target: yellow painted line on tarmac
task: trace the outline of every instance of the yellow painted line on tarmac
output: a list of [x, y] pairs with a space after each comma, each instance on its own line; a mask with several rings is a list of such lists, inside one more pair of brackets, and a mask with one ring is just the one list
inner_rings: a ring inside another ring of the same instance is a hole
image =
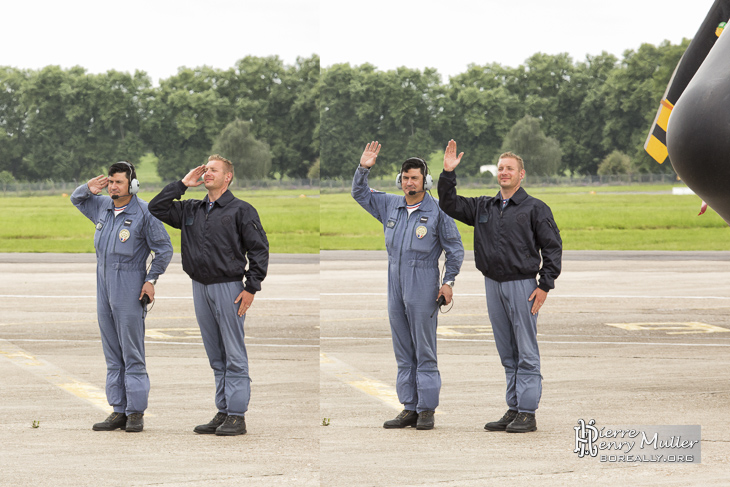
[[[93, 318], [92, 320], [80, 320], [58, 321], [34, 321], [12, 322], [6, 323], [0, 322], [0, 326], [31, 325], [63, 324], [93, 323], [97, 323], [99, 321]], [[147, 316], [145, 319], [146, 322], [152, 321], [185, 320], [195, 321], [195, 316], [167, 317], [151, 317]]]
[[494, 336], [490, 325], [455, 325], [451, 326], [439, 325], [437, 329], [437, 335], [447, 337], [470, 336]]
[[643, 323], [606, 323], [606, 325], [630, 331], [665, 331], [667, 335], [688, 334], [695, 334], [718, 333], [730, 332], [730, 329], [699, 322], [647, 322]]
[[[368, 318], [348, 318], [326, 319], [322, 319], [319, 321], [323, 323], [336, 322], [353, 322], [376, 321], [386, 321], [389, 319], [387, 315], [382, 317]], [[472, 317], [476, 316], [483, 317], [488, 317], [487, 313], [448, 313], [448, 318], [463, 317]], [[446, 313], [438, 315], [443, 319], [445, 314]]]
[[403, 406], [398, 399], [396, 391], [394, 387], [372, 378], [368, 377], [354, 367], [334, 357], [320, 353], [320, 370], [333, 376], [351, 387], [379, 400], [388, 406], [398, 411], [402, 410]]
[[174, 339], [202, 339], [201, 333], [199, 327], [193, 328], [147, 328], [145, 331], [145, 337], [152, 339], [161, 339], [165, 340]]
[[79, 380], [71, 376], [64, 370], [42, 359], [36, 357], [4, 339], [0, 339], [0, 357], [3, 357], [20, 368], [85, 401], [97, 408], [107, 413], [112, 413], [112, 408], [108, 405], [104, 391], [93, 385]]

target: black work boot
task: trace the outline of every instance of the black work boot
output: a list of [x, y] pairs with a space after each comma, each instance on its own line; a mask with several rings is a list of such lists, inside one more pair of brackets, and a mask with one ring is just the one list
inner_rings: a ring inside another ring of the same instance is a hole
[[510, 433], [522, 433], [535, 431], [537, 430], [536, 423], [535, 414], [533, 413], [520, 412], [512, 422], [506, 427], [506, 431]]
[[416, 429], [419, 430], [430, 430], [434, 428], [434, 411], [423, 411], [418, 414]]
[[200, 434], [215, 434], [218, 427], [222, 425], [225, 421], [227, 416], [226, 413], [218, 412], [212, 420], [208, 424], [199, 425], [194, 428], [194, 432]]
[[111, 431], [120, 428], [123, 430], [125, 429], [127, 421], [127, 416], [123, 413], [113, 412], [110, 416], [106, 418], [103, 422], [94, 424], [92, 428], [95, 431]]
[[232, 436], [241, 435], [246, 433], [246, 428], [244, 416], [228, 415], [223, 423], [216, 429], [215, 434], [219, 436]]
[[419, 414], [415, 411], [409, 410], [403, 410], [395, 419], [386, 421], [382, 426], [387, 429], [398, 428], [403, 428], [409, 426], [416, 426]]
[[143, 413], [133, 413], [127, 416], [126, 428], [126, 432], [142, 432], [144, 425], [143, 417]]
[[507, 427], [518, 415], [518, 411], [509, 409], [500, 420], [494, 422], [490, 422], [485, 425], [483, 429], [490, 431], [505, 431]]

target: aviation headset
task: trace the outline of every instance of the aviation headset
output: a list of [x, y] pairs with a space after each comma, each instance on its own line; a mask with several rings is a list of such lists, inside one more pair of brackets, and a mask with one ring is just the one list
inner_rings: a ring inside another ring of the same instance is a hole
[[140, 184], [137, 178], [135, 169], [133, 165], [127, 161], [120, 161], [116, 164], [123, 164], [129, 167], [129, 184], [128, 191], [130, 195], [135, 195], [139, 192]]
[[413, 157], [406, 160], [403, 164], [399, 173], [396, 178], [395, 184], [398, 189], [402, 189], [402, 177], [403, 167], [406, 163], [413, 162], [418, 162], [423, 166], [422, 173], [424, 176], [424, 192], [432, 189], [433, 185], [433, 181], [432, 177], [429, 173], [427, 163], [422, 159], [417, 157]]

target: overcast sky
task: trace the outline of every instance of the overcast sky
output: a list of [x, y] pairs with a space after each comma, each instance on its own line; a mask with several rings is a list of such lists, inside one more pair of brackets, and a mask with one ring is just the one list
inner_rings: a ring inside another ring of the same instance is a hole
[[368, 62], [384, 70], [400, 66], [437, 68], [444, 78], [465, 71], [468, 64], [498, 63], [515, 67], [537, 51], [552, 54], [567, 52], [576, 60], [607, 51], [620, 57], [625, 49], [637, 49], [644, 41], [656, 45], [666, 39], [676, 44], [684, 37], [693, 37], [713, 2], [709, 0], [447, 0], [369, 0], [361, 3], [344, 0], [128, 0], [120, 3], [95, 0], [17, 0], [3, 3], [0, 12], [3, 23], [0, 33], [0, 65], [37, 69], [52, 63], [67, 68], [78, 64], [94, 74], [111, 69], [133, 72], [136, 68], [147, 72], [155, 83], [174, 74], [180, 66], [194, 67], [204, 65], [227, 69], [246, 55], [277, 55], [290, 65], [299, 56], [321, 55], [323, 67], [344, 62], [356, 65]]

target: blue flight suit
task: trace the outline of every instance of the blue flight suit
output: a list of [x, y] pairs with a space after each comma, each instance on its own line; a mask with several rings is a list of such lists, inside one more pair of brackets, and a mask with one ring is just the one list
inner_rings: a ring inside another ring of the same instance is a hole
[[[441, 380], [437, 365], [437, 341], [436, 336], [438, 312], [434, 313], [439, 289], [443, 283], [455, 280], [463, 261], [464, 251], [459, 232], [453, 219], [442, 212], [434, 198], [426, 194], [420, 206], [409, 217], [404, 196], [370, 190], [368, 186], [368, 169], [359, 165], [352, 182], [352, 196], [361, 206], [383, 224], [388, 260], [388, 309], [394, 350], [398, 367], [396, 387], [399, 400], [406, 410], [425, 411], [434, 411], [438, 405]], [[439, 281], [439, 258], [443, 250], [446, 256], [444, 281]]]
[[[115, 412], [128, 414], [144, 412], [147, 407], [150, 384], [146, 369], [144, 343], [145, 327], [144, 318], [146, 311], [141, 305], [139, 298], [143, 284], [147, 281], [155, 280], [165, 271], [172, 257], [173, 251], [169, 236], [161, 222], [149, 213], [146, 202], [133, 195], [125, 210], [115, 217], [113, 200], [108, 196], [95, 196], [84, 183], [71, 194], [71, 202], [96, 225], [94, 240], [97, 258], [97, 311], [103, 349], [107, 365], [106, 396]], [[146, 262], [151, 250], [156, 254], [147, 273]]]

